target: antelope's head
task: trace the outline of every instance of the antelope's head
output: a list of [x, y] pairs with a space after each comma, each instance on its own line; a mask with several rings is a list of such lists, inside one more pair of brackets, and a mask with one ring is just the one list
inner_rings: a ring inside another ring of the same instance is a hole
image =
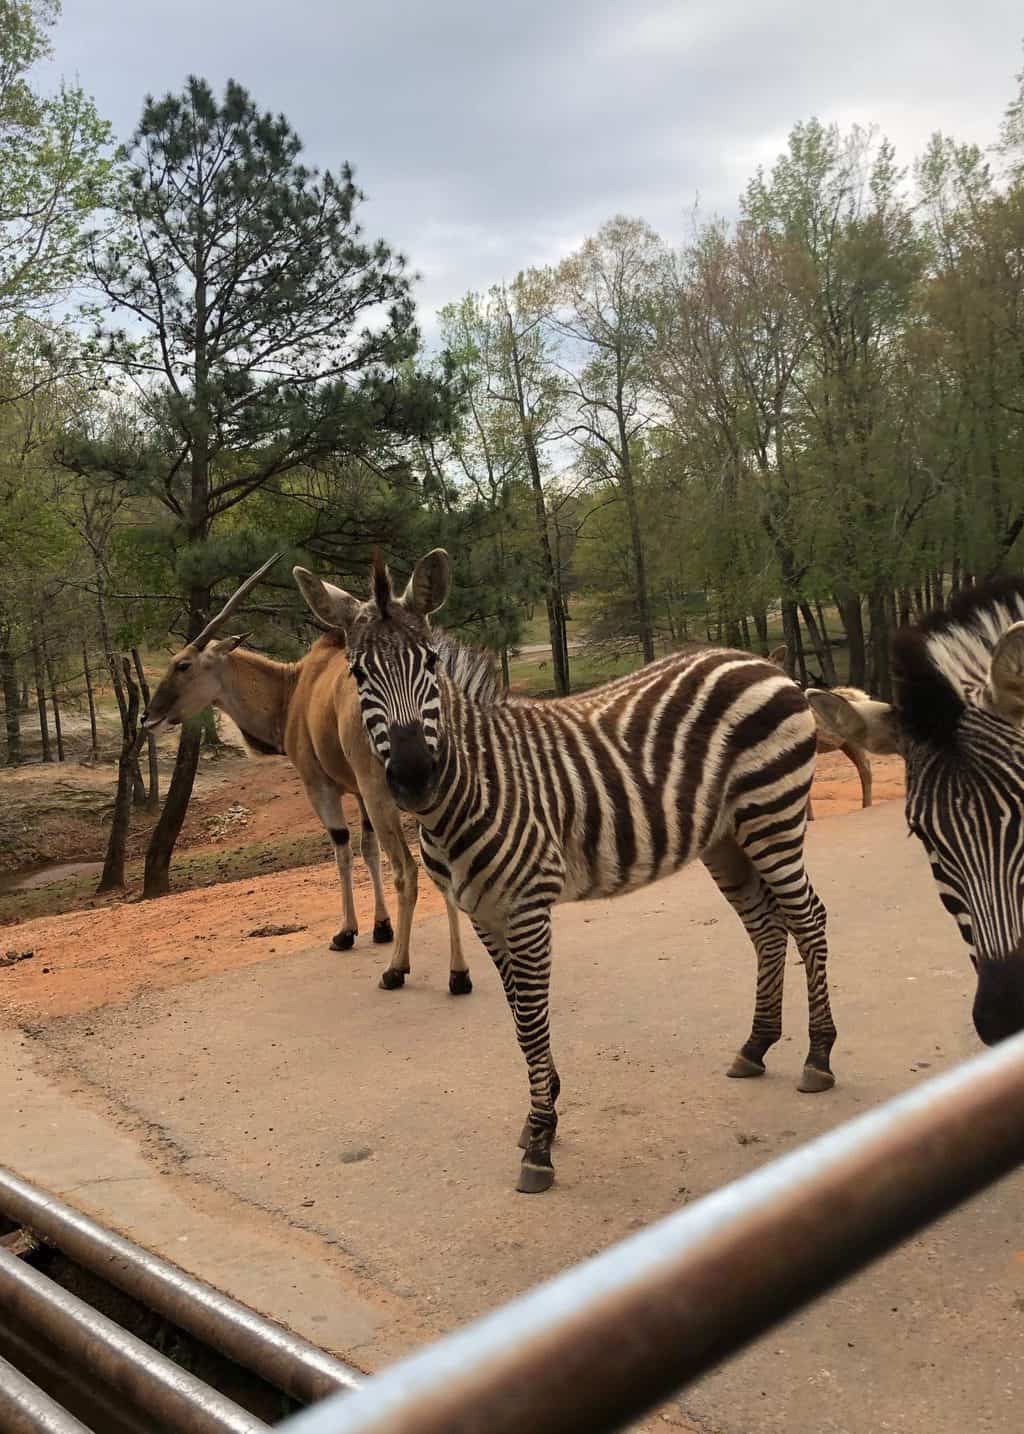
[[406, 810], [425, 810], [436, 788], [441, 718], [441, 698], [437, 671], [438, 653], [431, 639], [429, 616], [444, 604], [450, 587], [450, 564], [447, 552], [436, 548], [417, 563], [407, 586], [399, 596], [394, 591], [388, 570], [376, 554], [372, 574], [372, 596], [365, 602], [298, 566], [292, 573], [310, 609], [322, 622], [344, 632], [351, 674], [356, 682], [364, 726], [373, 752], [383, 764], [389, 788], [398, 806]]
[[196, 637], [175, 654], [153, 694], [143, 719], [143, 729], [152, 732], [165, 726], [173, 727], [198, 714], [219, 699], [222, 689], [225, 658], [248, 637], [248, 633], [222, 637], [216, 636], [229, 617], [281, 556], [276, 553], [245, 581]]

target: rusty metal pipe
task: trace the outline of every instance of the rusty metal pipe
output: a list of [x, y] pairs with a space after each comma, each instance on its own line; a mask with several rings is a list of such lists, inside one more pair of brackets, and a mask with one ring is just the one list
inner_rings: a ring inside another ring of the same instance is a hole
[[30, 1229], [84, 1267], [218, 1351], [303, 1403], [312, 1403], [338, 1390], [357, 1388], [361, 1378], [352, 1369], [299, 1336], [266, 1319], [207, 1284], [125, 1238], [111, 1232], [51, 1194], [34, 1187], [12, 1171], [0, 1165], [0, 1212]]
[[778, 1322], [1024, 1161], [1024, 1035], [1020, 1035], [708, 1196], [381, 1374], [354, 1393], [295, 1415], [278, 1427], [291, 1434], [565, 1434], [580, 1430], [601, 1434], [621, 1428]]
[[91, 1434], [86, 1426], [70, 1414], [29, 1380], [14, 1366], [0, 1356], [0, 1426], [6, 1434]]
[[57, 1344], [71, 1361], [87, 1368], [137, 1409], [149, 1414], [157, 1423], [190, 1434], [265, 1434], [269, 1426], [202, 1382], [7, 1251], [0, 1248], [0, 1305], [5, 1319], [27, 1327]]

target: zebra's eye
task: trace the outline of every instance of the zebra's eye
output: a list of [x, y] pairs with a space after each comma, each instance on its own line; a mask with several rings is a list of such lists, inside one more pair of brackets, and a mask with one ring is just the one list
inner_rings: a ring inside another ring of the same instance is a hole
[[425, 657], [426, 666], [428, 671], [433, 672], [436, 668], [438, 660], [438, 654], [436, 650], [428, 649]]
[[357, 663], [350, 663], [350, 671], [353, 678], [358, 684], [362, 683], [365, 679], [366, 674], [364, 669]]

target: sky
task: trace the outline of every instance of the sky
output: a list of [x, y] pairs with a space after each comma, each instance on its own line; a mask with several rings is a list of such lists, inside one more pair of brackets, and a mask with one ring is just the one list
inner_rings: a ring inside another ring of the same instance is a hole
[[245, 85], [261, 107], [283, 112], [304, 140], [309, 161], [329, 169], [348, 159], [368, 198], [359, 215], [366, 231], [404, 251], [421, 277], [416, 292], [428, 335], [438, 305], [568, 253], [617, 212], [643, 217], [674, 245], [691, 235], [696, 204], [705, 216], [734, 214], [737, 197], [759, 164], [771, 165], [793, 124], [814, 115], [828, 122], [877, 124], [909, 164], [935, 129], [987, 146], [994, 140], [1023, 62], [1024, 6], [1013, 0], [745, 0], [633, 0], [615, 6], [586, 0], [323, 0], [66, 0], [55, 39], [55, 69], [91, 92], [120, 139], [131, 134], [146, 94], [179, 89], [189, 72], [205, 76], [218, 90], [230, 76]]

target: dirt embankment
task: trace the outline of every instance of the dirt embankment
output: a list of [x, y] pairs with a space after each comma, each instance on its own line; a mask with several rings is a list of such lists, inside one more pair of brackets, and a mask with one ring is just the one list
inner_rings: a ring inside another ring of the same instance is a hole
[[[0, 928], [0, 953], [32, 950], [31, 958], [0, 968], [0, 1021], [35, 1024], [54, 1016], [127, 1001], [144, 991], [164, 989], [322, 943], [325, 961], [344, 961], [346, 956], [328, 951], [330, 939], [340, 923], [340, 891], [330, 851], [290, 766], [277, 759], [223, 764], [209, 777], [189, 819], [196, 838], [187, 855], [206, 852], [224, 875], [215, 888], [181, 891], [156, 902], [116, 901], [95, 909], [41, 917]], [[229, 880], [240, 829], [250, 845], [266, 842], [270, 861], [280, 842], [306, 837], [320, 846], [324, 856], [314, 864]], [[860, 782], [848, 760], [838, 753], [820, 759], [813, 795], [817, 821], [860, 808]], [[902, 764], [892, 758], [873, 761], [875, 803], [902, 798]], [[365, 869], [357, 858], [355, 884], [362, 945], [368, 944], [372, 920], [372, 892]], [[443, 910], [441, 898], [425, 874], [421, 874], [417, 917]], [[300, 927], [290, 934], [269, 937], [249, 935], [263, 926]], [[397, 909], [389, 881], [389, 903], [393, 918]], [[388, 948], [380, 947], [381, 965], [386, 964]]]

